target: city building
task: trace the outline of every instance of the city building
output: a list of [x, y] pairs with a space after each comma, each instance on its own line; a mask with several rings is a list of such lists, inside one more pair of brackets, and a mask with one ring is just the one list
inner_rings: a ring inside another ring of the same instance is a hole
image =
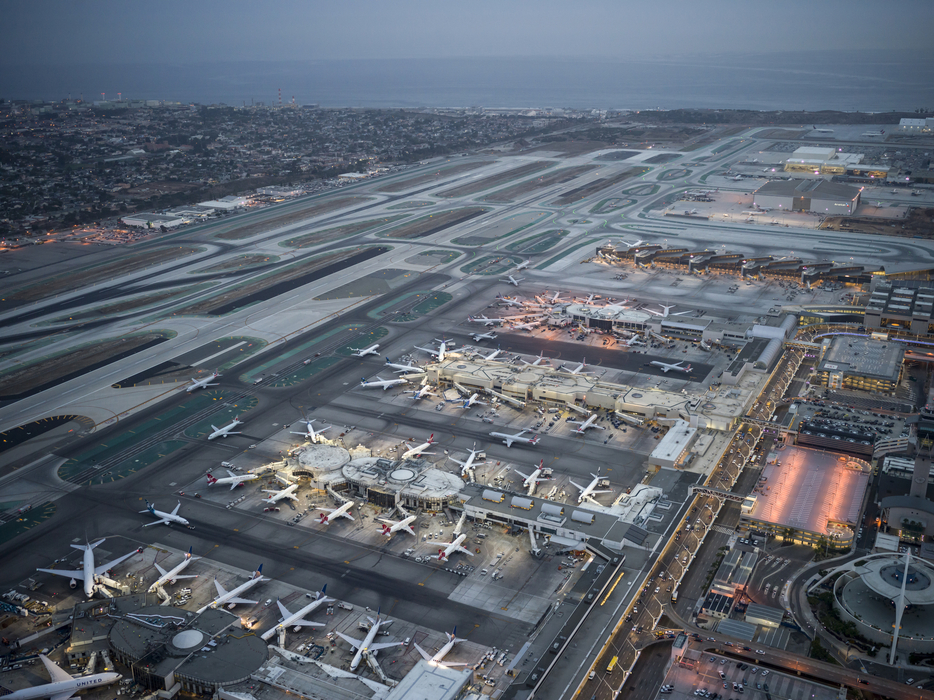
[[859, 204], [862, 189], [850, 185], [822, 180], [792, 180], [778, 180], [767, 182], [754, 192], [754, 205], [759, 208], [781, 211], [794, 211], [813, 212], [829, 215], [849, 215], [854, 213]]
[[778, 628], [784, 619], [785, 611], [779, 608], [755, 603], [749, 603], [746, 610], [744, 618], [746, 622], [753, 624], [771, 628]]
[[934, 288], [926, 286], [895, 285], [891, 283], [880, 283], [875, 285], [864, 311], [864, 326], [869, 329], [889, 329], [896, 331], [908, 332], [915, 335], [934, 335]]
[[666, 434], [659, 442], [649, 457], [648, 466], [657, 468], [664, 467], [673, 468], [681, 465], [697, 437], [698, 430], [686, 421], [680, 419], [675, 421]]
[[786, 446], [775, 460], [766, 465], [757, 485], [741, 506], [740, 524], [797, 543], [815, 546], [823, 542], [832, 547], [848, 547], [852, 543], [865, 502], [872, 470], [867, 462], [856, 457], [797, 447]]
[[711, 591], [707, 595], [702, 603], [701, 612], [705, 615], [710, 618], [722, 620], [728, 618], [730, 614], [734, 600], [732, 597]]
[[934, 535], [934, 502], [922, 497], [907, 495], [895, 495], [883, 498], [880, 503], [882, 524], [888, 533], [896, 535], [902, 540], [913, 542], [920, 541], [924, 537]]
[[897, 128], [899, 132], [918, 135], [931, 133], [934, 129], [934, 118], [924, 118], [920, 119], [910, 118], [901, 118]]
[[816, 383], [834, 390], [844, 389], [866, 391], [871, 393], [892, 395], [897, 387], [900, 379], [905, 351], [901, 344], [893, 341], [884, 341], [871, 338], [844, 335], [834, 337], [816, 369]]
[[752, 574], [754, 568], [758, 559], [758, 554], [754, 552], [746, 552], [733, 548], [725, 557], [718, 568], [711, 586], [711, 591], [734, 597], [744, 591]]

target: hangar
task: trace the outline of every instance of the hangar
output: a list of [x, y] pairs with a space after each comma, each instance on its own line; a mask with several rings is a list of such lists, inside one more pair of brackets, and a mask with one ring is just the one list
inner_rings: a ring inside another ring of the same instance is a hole
[[846, 215], [853, 214], [858, 206], [862, 189], [854, 186], [822, 180], [804, 180], [792, 179], [767, 182], [754, 192], [754, 205], [759, 208], [786, 211], [798, 211], [813, 212], [832, 215]]

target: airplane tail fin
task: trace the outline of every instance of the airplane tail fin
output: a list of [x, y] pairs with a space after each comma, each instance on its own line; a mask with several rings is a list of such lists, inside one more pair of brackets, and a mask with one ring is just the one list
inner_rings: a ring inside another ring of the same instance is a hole
[[193, 558], [192, 557], [193, 546], [190, 546], [189, 550], [185, 557], [187, 559]]
[[431, 434], [427, 442], [429, 443], [427, 444], [433, 444], [433, 439], [434, 435], [432, 434]]
[[207, 474], [207, 479], [208, 485], [212, 485], [216, 483], [217, 483], [217, 479], [210, 473]]
[[253, 578], [259, 578], [262, 576], [262, 572], [263, 564], [261, 563], [258, 567], [256, 571], [254, 573]]
[[383, 524], [385, 525], [382, 525], [383, 531], [382, 529], [382, 534], [387, 535], [389, 535], [391, 531], [391, 527], [388, 525]]

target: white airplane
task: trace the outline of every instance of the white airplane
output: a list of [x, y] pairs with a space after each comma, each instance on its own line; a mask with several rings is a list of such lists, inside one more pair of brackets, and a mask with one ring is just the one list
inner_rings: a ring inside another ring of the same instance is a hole
[[391, 537], [396, 531], [404, 531], [416, 537], [418, 536], [415, 531], [409, 525], [416, 520], [416, 515], [411, 515], [404, 518], [400, 521], [394, 521], [387, 519], [378, 519], [385, 524], [382, 527], [382, 534]]
[[518, 287], [520, 282], [524, 280], [524, 278], [515, 278], [511, 275], [507, 275], [507, 279], [501, 279], [500, 281], [510, 284], [514, 286]]
[[448, 458], [458, 464], [461, 468], [461, 474], [462, 478], [469, 475], [469, 472], [473, 469], [477, 455], [482, 455], [484, 451], [472, 449], [468, 451], [470, 454], [466, 461], [462, 462], [452, 457]]
[[143, 527], [161, 524], [171, 525], [171, 523], [176, 523], [190, 527], [189, 522], [177, 514], [180, 508], [180, 500], [174, 510], [170, 513], [163, 512], [155, 509], [154, 505], [150, 504], [147, 499], [146, 503], [147, 508], [139, 513], [149, 513], [157, 518], [156, 522], [146, 523]]
[[394, 370], [395, 373], [425, 373], [424, 369], [415, 365], [394, 363], [387, 357], [386, 360], [386, 366]]
[[439, 343], [439, 347], [437, 350], [416, 346], [416, 349], [421, 350], [435, 357], [437, 362], [439, 363], [444, 361], [445, 353], [447, 349], [447, 341], [443, 340], [435, 340]]
[[665, 363], [660, 361], [652, 361], [649, 363], [653, 366], [659, 367], [665, 373], [672, 370], [680, 372], [689, 373], [692, 371], [692, 367], [689, 363], [687, 366], [682, 366], [682, 361], [672, 364]]
[[524, 437], [524, 433], [531, 432], [527, 429], [525, 429], [516, 434], [508, 434], [497, 432], [491, 432], [490, 435], [501, 439], [508, 448], [515, 442], [533, 445], [537, 444], [540, 439], [538, 435], [534, 435], [531, 437]]
[[605, 428], [594, 423], [597, 418], [596, 414], [593, 414], [584, 421], [568, 421], [579, 425], [579, 427], [574, 431], [579, 434], [584, 434], [588, 428], [596, 428], [601, 430], [605, 430]]
[[628, 347], [636, 346], [641, 345], [645, 346], [645, 342], [637, 335], [634, 335], [628, 339], [623, 342]]
[[154, 566], [159, 571], [160, 576], [147, 590], [148, 593], [153, 593], [165, 584], [174, 584], [178, 579], [189, 578], [194, 578], [198, 575], [179, 575], [191, 562], [202, 558], [197, 556], [192, 556], [192, 548], [190, 545], [189, 552], [185, 554], [183, 560], [171, 570], [167, 571], [162, 568], [159, 564], [154, 562]]
[[579, 301], [582, 305], [593, 305], [597, 295], [590, 293], [587, 298]]
[[101, 539], [92, 544], [79, 545], [71, 544], [71, 547], [83, 552], [82, 570], [73, 571], [58, 569], [37, 569], [38, 571], [71, 578], [71, 585], [75, 588], [77, 580], [82, 580], [85, 594], [88, 598], [92, 598], [97, 588], [97, 577], [140, 551], [138, 549], [128, 554], [100, 565], [95, 565], [93, 550], [106, 540]]
[[470, 335], [475, 342], [479, 342], [483, 340], [492, 340], [497, 338], [497, 335], [493, 333], [471, 333]]
[[233, 589], [228, 591], [219, 583], [215, 576], [214, 582], [218, 595], [211, 603], [198, 610], [196, 614], [200, 614], [209, 608], [216, 608], [226, 605], [229, 609], [238, 604], [254, 605], [259, 602], [238, 597], [260, 583], [272, 580], [262, 577], [262, 563], [258, 568], [247, 581]]
[[497, 349], [490, 354], [486, 356], [480, 356], [485, 361], [494, 361], [498, 356], [504, 352], [503, 350]]
[[593, 480], [585, 487], [578, 484], [572, 480], [568, 479], [570, 483], [580, 490], [578, 504], [582, 504], [586, 498], [592, 500], [592, 496], [597, 494], [608, 493], [612, 491], [606, 490], [595, 490], [601, 478], [600, 475], [592, 474]]
[[326, 511], [320, 516], [319, 524], [329, 525], [335, 518], [343, 517], [354, 521], [353, 517], [349, 512], [354, 504], [354, 500], [347, 500], [342, 505], [335, 509], [319, 507], [316, 510]]
[[409, 392], [405, 392], [412, 394], [414, 400], [418, 401], [428, 396], [433, 396], [437, 395], [433, 391], [433, 387], [427, 383], [427, 377], [418, 390], [413, 390]]
[[478, 393], [473, 393], [463, 402], [463, 408], [467, 409], [471, 407], [476, 404], [485, 405], [487, 404], [487, 402], [481, 401]]
[[488, 327], [495, 325], [501, 325], [507, 320], [503, 318], [489, 318], [482, 314], [478, 316], [469, 316], [468, 319], [469, 322], [481, 323]]
[[586, 366], [586, 362], [585, 357], [582, 362], [575, 368], [570, 370], [562, 368], [561, 371], [574, 375], [583, 374], [587, 374], [591, 373], [583, 370]]
[[659, 316], [663, 318], [667, 318], [670, 316], [674, 316], [685, 315], [691, 313], [691, 311], [686, 311], [673, 314], [670, 313], [670, 309], [675, 308], [675, 305], [664, 305], [660, 304], [662, 311], [657, 311], [647, 308], [643, 310], [654, 315]]
[[352, 356], [359, 357], [363, 357], [369, 355], [377, 355], [378, 353], [379, 344], [375, 344], [367, 348], [357, 350], [351, 353]]
[[442, 546], [435, 558], [440, 561], [449, 560], [450, 556], [458, 552], [473, 556], [473, 553], [461, 546], [468, 536], [465, 534], [460, 534], [452, 543], [437, 543]]
[[239, 475], [228, 469], [229, 476], [219, 478], [215, 477], [210, 473], [206, 474], [208, 486], [212, 486], [216, 484], [221, 484], [223, 485], [230, 484], [230, 490], [242, 485], [247, 482], [256, 480], [260, 478], [258, 475], [250, 473]]
[[408, 383], [410, 381], [404, 377], [384, 380], [377, 374], [376, 380], [367, 381], [365, 377], [361, 379], [361, 388], [382, 388], [384, 391], [389, 388], [395, 386]]
[[617, 245], [621, 245], [626, 246], [627, 250], [632, 248], [637, 247], [647, 242], [643, 240], [639, 240], [633, 243], [629, 243], [622, 240], [617, 241]]
[[319, 436], [320, 436], [326, 431], [332, 428], [334, 426], [328, 426], [315, 430], [312, 425], [315, 419], [307, 420], [309, 419], [303, 419], [299, 421], [306, 425], [306, 431], [300, 432], [290, 431], [290, 434], [294, 434], [303, 436], [313, 444], [317, 444]]
[[515, 472], [524, 478], [523, 487], [527, 489], [527, 495], [533, 495], [537, 484], [543, 481], [550, 480], [550, 477], [541, 477], [543, 470], [543, 464], [544, 460], [542, 459], [539, 465], [535, 468], [531, 474], [527, 475], [517, 470]]
[[443, 659], [453, 648], [458, 641], [467, 641], [456, 637], [456, 626], [452, 633], [445, 632], [448, 641], [432, 656], [425, 651], [415, 642], [414, 645], [424, 659], [435, 666], [451, 667], [469, 665], [465, 662], [444, 662]]
[[505, 303], [510, 306], [525, 308], [528, 304], [528, 302], [523, 302], [516, 298], [512, 298], [507, 296], [501, 295], [497, 295], [498, 300]]
[[7, 700], [36, 700], [46, 698], [53, 700], [68, 700], [73, 697], [76, 692], [114, 683], [122, 678], [121, 674], [114, 672], [106, 672], [89, 675], [72, 676], [44, 655], [40, 653], [39, 657], [50, 676], [50, 682], [44, 685], [25, 688], [3, 696]]
[[295, 492], [299, 485], [283, 477], [277, 473], [275, 478], [286, 487], [278, 490], [263, 489], [263, 492], [271, 494], [265, 502], [275, 503], [286, 498], [297, 502], [299, 500]]
[[405, 460], [413, 457], [417, 457], [426, 454], [435, 454], [424, 451], [434, 444], [433, 438], [433, 434], [431, 434], [427, 441], [406, 451], [400, 458], [400, 460]]
[[543, 362], [550, 364], [550, 358], [544, 358], [543, 353], [543, 349], [537, 358], [533, 362], [529, 362], [522, 360], [525, 365], [532, 366], [540, 366]]
[[527, 259], [515, 267], [515, 271], [520, 271], [527, 268], [530, 265], [531, 261], [530, 259]]
[[186, 387], [186, 391], [189, 393], [195, 390], [218, 385], [217, 383], [210, 383], [215, 379], [221, 377], [222, 375], [215, 371], [210, 376], [200, 380], [192, 379], [192, 383]]
[[362, 659], [370, 654], [370, 652], [401, 645], [401, 642], [378, 643], [374, 644], [373, 641], [379, 632], [381, 626], [387, 626], [392, 623], [380, 618], [380, 609], [379, 607], [376, 619], [367, 617], [371, 625], [364, 639], [360, 640], [352, 638], [340, 632], [334, 632], [357, 650], [350, 664], [350, 670], [353, 671], [357, 669]]
[[560, 291], [556, 291], [551, 298], [545, 297], [539, 297], [540, 300], [550, 305], [553, 305], [561, 303], [565, 303], [567, 301], [560, 298]]
[[219, 437], [225, 438], [229, 435], [242, 434], [238, 431], [232, 430], [239, 425], [244, 423], [238, 420], [239, 416], [236, 416], [231, 423], [223, 427], [218, 428], [212, 424], [211, 427], [213, 432], [208, 435], [208, 440], [213, 440]]
[[280, 600], [277, 599], [277, 603], [281, 616], [279, 623], [264, 632], [260, 637], [264, 640], [268, 640], [275, 634], [281, 630], [287, 630], [290, 626], [301, 627], [325, 627], [323, 623], [312, 622], [302, 619], [319, 607], [335, 600], [325, 596], [326, 584], [316, 596], [316, 599], [295, 613], [291, 613]]
[[534, 321], [527, 323], [516, 323], [511, 326], [511, 330], [531, 330], [541, 325], [541, 321]]

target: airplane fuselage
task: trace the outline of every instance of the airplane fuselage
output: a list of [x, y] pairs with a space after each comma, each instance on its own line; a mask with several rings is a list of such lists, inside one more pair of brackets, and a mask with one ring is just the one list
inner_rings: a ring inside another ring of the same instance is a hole
[[106, 672], [87, 676], [77, 677], [70, 680], [54, 682], [29, 688], [25, 688], [4, 696], [4, 700], [36, 700], [44, 698], [70, 697], [73, 693], [113, 683], [121, 679], [122, 674], [111, 672]]

